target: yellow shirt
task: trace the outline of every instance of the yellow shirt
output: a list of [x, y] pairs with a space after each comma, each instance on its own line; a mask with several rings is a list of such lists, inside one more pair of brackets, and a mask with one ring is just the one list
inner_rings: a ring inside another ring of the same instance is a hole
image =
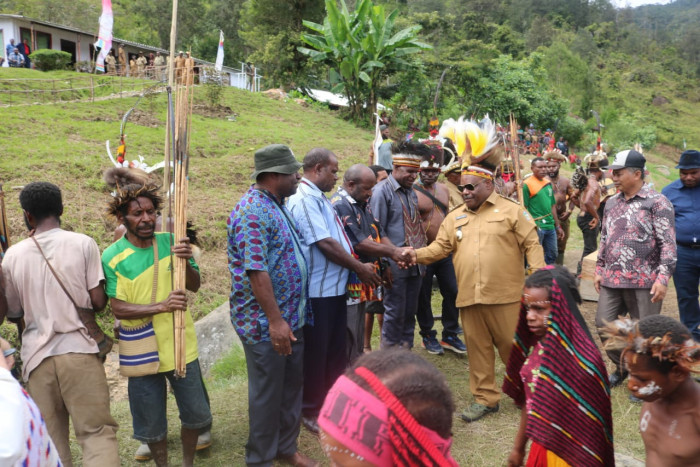
[[493, 192], [476, 211], [469, 210], [465, 205], [450, 212], [441, 225], [436, 238], [429, 246], [416, 250], [418, 264], [429, 264], [446, 257], [452, 253], [458, 288], [456, 307], [464, 307], [476, 304], [505, 304], [519, 301], [524, 283], [524, 260], [526, 256], [530, 266], [537, 269], [545, 266], [543, 250], [539, 242], [535, 224], [529, 213], [516, 203]]
[[451, 210], [458, 206], [463, 205], [464, 201], [461, 193], [455, 184], [451, 183], [449, 180], [445, 179], [444, 182], [445, 186], [448, 188], [449, 196], [449, 210]]

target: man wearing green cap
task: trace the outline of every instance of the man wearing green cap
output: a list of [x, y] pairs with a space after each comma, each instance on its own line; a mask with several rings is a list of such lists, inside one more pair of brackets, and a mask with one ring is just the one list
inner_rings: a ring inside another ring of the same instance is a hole
[[255, 171], [252, 176], [255, 181], [233, 210], [228, 221], [228, 254], [232, 285], [230, 297], [231, 321], [242, 342], [246, 358], [248, 375], [249, 413], [249, 437], [246, 446], [246, 465], [271, 465], [275, 458], [297, 466], [311, 466], [319, 464], [297, 451], [297, 438], [299, 434], [302, 396], [302, 372], [304, 348], [302, 327], [312, 319], [308, 299], [308, 267], [304, 255], [304, 247], [292, 216], [284, 205], [285, 199], [296, 192], [301, 177], [298, 171], [302, 166], [288, 147], [280, 144], [273, 144], [255, 152]]

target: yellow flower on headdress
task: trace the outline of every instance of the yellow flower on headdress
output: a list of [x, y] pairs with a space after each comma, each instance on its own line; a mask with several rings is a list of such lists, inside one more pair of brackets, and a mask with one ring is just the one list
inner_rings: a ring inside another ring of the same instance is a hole
[[463, 157], [469, 154], [468, 143], [465, 124], [468, 122], [464, 120], [464, 117], [460, 117], [458, 121], [452, 119], [448, 119], [444, 121], [439, 133], [440, 137], [451, 139], [456, 147], [458, 156]]

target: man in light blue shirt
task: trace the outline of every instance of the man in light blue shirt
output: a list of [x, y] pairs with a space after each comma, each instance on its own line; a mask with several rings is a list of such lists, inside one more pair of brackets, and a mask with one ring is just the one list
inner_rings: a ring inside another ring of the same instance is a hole
[[347, 363], [346, 346], [346, 325], [347, 317], [346, 292], [349, 274], [353, 271], [362, 282], [378, 287], [381, 281], [372, 264], [360, 262], [356, 257], [342, 224], [330, 202], [324, 194], [332, 190], [337, 180], [338, 164], [337, 157], [329, 150], [322, 148], [314, 148], [306, 155], [303, 162], [304, 175], [296, 193], [289, 198], [288, 207], [292, 214], [305, 244], [308, 248], [305, 254], [310, 271], [309, 294], [313, 317], [313, 325], [304, 325], [304, 385], [302, 407], [302, 422], [306, 428], [318, 434], [317, 417], [327, 393], [335, 381], [344, 371]]

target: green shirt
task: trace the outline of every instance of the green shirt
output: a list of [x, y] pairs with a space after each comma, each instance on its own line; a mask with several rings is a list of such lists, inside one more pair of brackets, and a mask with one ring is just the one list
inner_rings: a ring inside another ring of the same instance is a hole
[[[154, 274], [154, 251], [152, 246], [148, 248], [138, 248], [131, 244], [124, 236], [105, 250], [102, 255], [102, 262], [106, 283], [106, 292], [108, 296], [128, 303], [144, 305], [151, 303]], [[173, 313], [168, 312], [142, 318], [121, 320], [123, 326], [130, 327], [140, 325], [152, 319], [157, 342], [160, 362], [159, 372], [174, 371], [174, 324]], [[155, 302], [165, 301], [171, 292], [171, 245], [169, 233], [155, 233], [155, 240], [157, 240], [159, 261], [156, 297]], [[192, 318], [190, 313], [186, 313], [186, 326], [185, 331], [186, 341], [186, 364], [198, 358], [197, 340]], [[190, 258], [190, 264], [198, 271], [198, 265]]]
[[525, 207], [532, 216], [538, 228], [544, 230], [555, 230], [555, 223], [552, 214], [552, 206], [556, 205], [552, 184], [549, 183], [539, 190], [534, 197], [530, 197], [529, 187], [523, 183], [523, 195]]

